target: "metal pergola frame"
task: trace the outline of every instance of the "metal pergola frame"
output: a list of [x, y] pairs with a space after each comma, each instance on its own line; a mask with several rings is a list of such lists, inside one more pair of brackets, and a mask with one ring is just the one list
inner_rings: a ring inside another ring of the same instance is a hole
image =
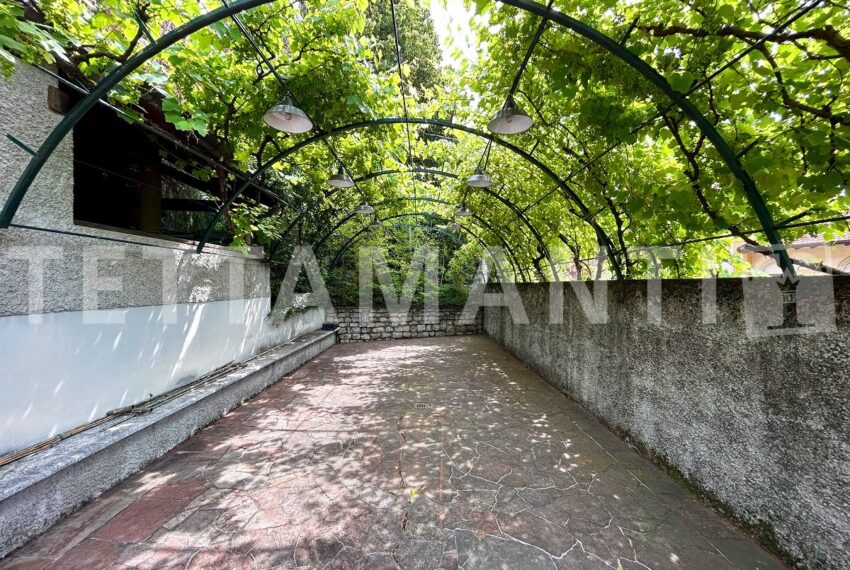
[[[271, 260], [278, 249], [290, 232], [307, 213], [314, 210], [317, 205], [324, 199], [329, 197], [341, 190], [335, 188], [318, 197], [305, 207], [301, 209], [275, 241], [267, 255], [267, 259]], [[527, 271], [523, 270], [513, 249], [504, 237], [501, 232], [496, 231], [488, 222], [473, 211], [472, 219], [476, 221], [476, 225], [480, 226], [495, 236], [503, 245], [516, 264], [517, 274], [525, 281], [530, 281]], [[362, 183], [378, 176], [410, 172], [431, 173], [440, 172], [434, 169], [420, 168], [413, 168], [408, 170], [389, 170], [379, 171], [359, 177], [355, 180]], [[433, 201], [449, 206], [455, 205], [447, 201], [424, 197], [419, 197], [420, 201]]]
[[[345, 253], [355, 242], [361, 236], [371, 229], [368, 226], [361, 229], [349, 238], [343, 246], [339, 249], [328, 268], [333, 269]], [[414, 217], [422, 217], [430, 219], [438, 219], [444, 221], [448, 219], [433, 213], [419, 212], [414, 212], [387, 216], [386, 220]], [[447, 231], [431, 226], [420, 224], [413, 225], [401, 224], [396, 224], [389, 227], [411, 227], [422, 228], [431, 231], [436, 231], [451, 237], [458, 241], [457, 237]], [[471, 235], [485, 250], [489, 251], [492, 247], [485, 242], [472, 230], [461, 225], [460, 228]], [[516, 259], [509, 259], [513, 269], [513, 273], [521, 277], [521, 273], [519, 272]], [[506, 275], [500, 265], [498, 269], [500, 275]], [[497, 257], [493, 256], [494, 262], [499, 265]]]
[[[475, 221], [475, 224], [486, 230], [495, 236], [502, 244], [508, 252], [517, 270], [517, 274], [526, 281], [530, 280], [527, 271], [522, 271], [522, 265], [514, 250], [501, 233], [495, 231], [491, 224], [474, 212], [470, 218]], [[397, 197], [381, 202], [384, 204], [403, 201], [424, 202], [436, 203], [447, 206], [454, 207], [453, 203], [437, 198], [422, 196], [407, 197]], [[314, 251], [318, 254], [326, 241], [351, 219], [356, 217], [356, 214], [352, 213], [339, 220], [337, 224], [327, 232], [323, 236], [314, 246]], [[433, 217], [448, 221], [449, 219], [432, 212], [421, 212], [422, 215]], [[384, 217], [383, 220], [394, 219], [397, 215]], [[469, 230], [464, 226], [459, 224], [462, 229]], [[481, 242], [486, 247], [492, 247], [482, 242]], [[545, 277], [541, 274], [541, 279]]]
[[[529, 0], [499, 0], [504, 4], [509, 5], [555, 23], [575, 33], [602, 48], [636, 71], [656, 87], [702, 132], [715, 148], [722, 160], [741, 184], [751, 208], [756, 215], [773, 252], [786, 275], [794, 276], [794, 267], [782, 241], [770, 212], [753, 179], [741, 164], [735, 152], [722, 135], [700, 111], [688, 100], [686, 95], [675, 90], [660, 73], [620, 43], [598, 30], [570, 16]], [[210, 25], [255, 7], [271, 3], [276, 0], [237, 0], [199, 16], [156, 39], [148, 34], [151, 42], [109, 73], [76, 105], [67, 113], [34, 153], [11, 192], [0, 214], [0, 228], [8, 228], [33, 181], [60, 143], [87, 112], [124, 79], [150, 59], [187, 36]], [[563, 179], [559, 178], [547, 167], [517, 147], [492, 136], [484, 137], [517, 153], [537, 166], [558, 183], [565, 195], [576, 203], [580, 211], [580, 217], [593, 227], [599, 240], [609, 252], [609, 257], [618, 277], [622, 279], [622, 272], [611, 241], [593, 220], [592, 215]], [[426, 119], [387, 118], [364, 123], [355, 123], [320, 133], [295, 145], [281, 154], [284, 158], [304, 146], [342, 132], [376, 124], [408, 123], [433, 124], [477, 134], [477, 129], [440, 121], [430, 122]], [[233, 202], [265, 169], [260, 169], [230, 197], [216, 215], [209, 229]], [[198, 251], [202, 250], [207, 236], [199, 245]]]
[[[385, 226], [393, 229], [420, 228], [447, 236], [461, 246], [464, 242], [455, 235], [447, 231], [437, 227], [424, 224], [409, 224], [398, 223]], [[345, 243], [341, 246], [328, 266], [328, 270], [333, 269], [341, 258], [360, 237], [368, 232], [371, 228], [367, 226], [359, 230], [347, 239]], [[427, 213], [414, 212], [410, 213], [400, 214], [387, 217], [388, 220], [410, 217], [422, 217], [428, 219], [435, 217]]]
[[525, 150], [494, 135], [476, 128], [439, 119], [392, 117], [385, 117], [352, 123], [321, 132], [302, 140], [282, 151], [261, 165], [244, 184], [235, 190], [212, 219], [203, 238], [198, 242], [197, 251], [201, 252], [212, 234], [213, 229], [223, 215], [248, 186], [275, 165], [306, 147], [323, 141], [327, 138], [350, 132], [382, 125], [415, 124], [434, 126], [468, 133], [502, 146], [520, 157], [542, 172], [557, 184], [567, 198], [577, 206], [580, 213], [577, 217], [592, 227], [600, 243], [604, 245], [618, 279], [623, 277], [622, 270], [612, 240], [595, 220], [591, 211], [574, 191], [547, 165]]
[[[490, 188], [474, 188], [496, 199], [513, 212], [516, 218], [521, 220], [531, 233], [548, 262], [550, 266], [550, 270], [555, 281], [560, 281], [555, 262], [542, 236], [520, 208], [510, 200], [490, 189]], [[400, 197], [392, 198], [373, 204], [374, 208], [403, 200], [414, 201], [426, 201], [453, 206], [455, 205], [442, 200], [425, 197]], [[457, 174], [437, 169], [414, 169], [409, 172], [417, 172], [455, 179], [459, 178]], [[399, 170], [384, 170], [367, 174], [357, 179], [363, 181], [404, 172]], [[320, 244], [342, 224], [349, 220], [353, 216], [349, 214], [321, 240]]]

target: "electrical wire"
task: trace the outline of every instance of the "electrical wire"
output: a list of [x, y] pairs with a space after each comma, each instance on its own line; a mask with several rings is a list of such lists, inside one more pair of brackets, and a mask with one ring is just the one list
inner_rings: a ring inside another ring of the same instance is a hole
[[[289, 97], [297, 104], [301, 105], [294, 96], [288, 83], [279, 73], [272, 63], [270, 59], [263, 50], [267, 50], [274, 55], [274, 53], [262, 39], [257, 41], [238, 16], [234, 14], [230, 16], [236, 24], [241, 34], [249, 43], [260, 59], [260, 64], [266, 66], [273, 75]], [[354, 175], [340, 157], [336, 149], [330, 141], [324, 138], [323, 142], [330, 152], [337, 163], [341, 165], [351, 178], [354, 179]], [[320, 134], [324, 132], [317, 122], [312, 119], [306, 111], [302, 109], [313, 124], [315, 131]], [[355, 188], [365, 201], [366, 197], [355, 181]], [[221, 0], [224, 6], [229, 6], [226, 0]], [[293, 164], [297, 167], [295, 161], [290, 159]]]
[[[174, 240], [176, 245], [172, 246], [144, 242], [85, 233], [34, 226], [23, 224], [12, 223], [9, 227], [40, 232], [77, 237], [81, 237], [110, 242], [171, 250], [183, 250], [177, 245], [182, 244], [190, 246], [184, 250], [188, 253], [192, 253], [193, 248], [191, 245], [194, 240], [190, 241], [172, 237], [165, 235], [150, 235], [151, 239], [164, 240]], [[122, 228], [103, 228], [108, 231], [127, 231]], [[233, 256], [237, 255], [241, 257], [242, 255], [234, 251]], [[218, 255], [228, 255], [223, 252], [217, 252]]]
[[[502, 107], [504, 109], [517, 90], [521, 79], [531, 59], [532, 55], [542, 36], [549, 22], [548, 18], [542, 18], [529, 45], [522, 61], [518, 67], [513, 79]], [[493, 141], [488, 140], [481, 158], [478, 163], [478, 167], [485, 173], [489, 164], [489, 159]], [[467, 190], [465, 189], [463, 194], [461, 203], [464, 204], [467, 197]], [[554, 0], [548, 0], [547, 9], [551, 9]]]
[[[405, 78], [403, 73], [401, 53], [400, 38], [398, 27], [397, 17], [395, 9], [395, 0], [389, 0], [390, 4], [393, 27], [397, 68], [400, 81], [400, 88], [403, 110], [403, 115], [406, 121], [409, 117], [406, 96]], [[409, 122], [405, 122], [406, 131], [408, 146], [408, 156], [407, 163], [410, 164], [413, 159], [412, 141]], [[417, 194], [417, 185], [415, 179], [413, 181], [413, 188], [414, 198]], [[414, 212], [418, 209], [416, 203], [413, 204]]]

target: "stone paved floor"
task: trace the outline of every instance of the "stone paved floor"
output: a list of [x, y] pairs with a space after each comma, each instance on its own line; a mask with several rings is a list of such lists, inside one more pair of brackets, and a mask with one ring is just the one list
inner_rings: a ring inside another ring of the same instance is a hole
[[481, 336], [338, 345], [176, 448], [153, 465], [66, 520], [0, 564], [8, 567], [85, 569], [109, 567], [270, 568], [550, 569], [657, 568], [783, 568], [768, 553], [693, 499], [613, 435], [490, 340]]

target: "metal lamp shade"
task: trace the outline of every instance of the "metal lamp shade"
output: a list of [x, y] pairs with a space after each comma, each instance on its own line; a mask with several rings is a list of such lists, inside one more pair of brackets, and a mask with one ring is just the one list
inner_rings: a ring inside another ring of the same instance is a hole
[[369, 227], [374, 230], [376, 230], [382, 228], [382, 224], [383, 225], [381, 221], [376, 219]]
[[354, 182], [348, 174], [344, 170], [344, 168], [340, 165], [337, 173], [332, 176], [327, 180], [328, 184], [334, 187], [341, 188], [349, 188], [354, 186]]
[[355, 211], [355, 213], [362, 215], [370, 215], [374, 213], [374, 208], [367, 203], [369, 202], [364, 201], [359, 205]]
[[460, 205], [456, 210], [454, 214], [455, 216], [460, 217], [469, 217], [473, 215], [471, 211], [464, 205]]
[[494, 115], [493, 119], [488, 124], [488, 129], [495, 134], [508, 135], [512, 135], [519, 134], [528, 130], [533, 124], [532, 118], [516, 105], [513, 99], [509, 99], [505, 107]]
[[477, 169], [475, 173], [470, 176], [467, 180], [467, 185], [471, 187], [481, 188], [485, 188], [490, 186], [493, 184], [493, 180], [479, 169]]
[[283, 102], [270, 108], [264, 115], [263, 120], [270, 126], [280, 131], [293, 134], [297, 134], [307, 132], [313, 128], [313, 124], [305, 112], [292, 104], [291, 98], [287, 97]]
[[455, 232], [460, 230], [461, 228], [460, 224], [456, 222], [452, 222], [446, 226], [449, 231]]

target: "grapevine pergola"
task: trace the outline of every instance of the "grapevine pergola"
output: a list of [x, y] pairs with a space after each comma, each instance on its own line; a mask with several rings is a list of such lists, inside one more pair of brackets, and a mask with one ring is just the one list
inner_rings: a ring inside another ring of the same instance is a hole
[[[590, 229], [616, 277], [624, 278], [623, 257], [628, 251], [623, 243], [618, 244], [600, 219], [600, 212], [588, 204], [587, 193], [578, 188], [578, 178], [671, 109], [679, 111], [713, 148], [717, 158], [733, 177], [760, 226], [756, 228], [738, 229], [734, 233], [688, 239], [687, 243], [737, 235], [762, 234], [785, 275], [794, 277], [794, 262], [785, 249], [779, 230], [797, 226], [798, 216], [777, 223], [753, 177], [742, 164], [741, 158], [750, 148], [735, 150], [718, 127], [688, 98], [706, 84], [775, 37], [818, 6], [819, 0], [807, 2], [790, 11], [770, 33], [750, 43], [746, 48], [714, 70], [712, 75], [683, 88], [675, 88], [665, 77], [620, 41], [566, 13], [528, 0], [499, 0], [503, 3], [540, 19], [523, 59], [517, 67], [505, 100], [511, 101], [548, 24], [582, 38], [632, 70], [667, 100], [667, 104], [597, 155], [587, 157], [580, 167], [564, 176], [547, 160], [534, 155], [540, 140], [531, 149], [523, 148], [508, 137], [447, 119], [412, 116], [408, 105], [395, 0], [390, 0], [403, 116], [381, 116], [341, 124], [325, 129], [315, 126], [312, 132], [280, 150], [249, 172], [237, 172], [224, 165], [237, 182], [211, 219], [196, 249], [202, 253], [220, 219], [252, 188], [278, 202], [281, 209], [292, 211], [286, 228], [279, 233], [279, 241], [290, 239], [292, 229], [324, 202], [341, 195], [337, 190], [317, 196], [314, 202], [293, 207], [262, 183], [264, 176], [282, 164], [291, 163], [296, 154], [316, 144], [324, 144], [342, 171], [352, 176], [355, 193], [366, 196], [360, 185], [386, 177], [406, 174], [458, 179], [461, 173], [420, 166], [354, 173], [335, 146], [335, 140], [344, 135], [355, 135], [395, 124], [405, 129], [408, 162], [413, 159], [413, 127], [470, 135], [484, 141], [485, 147], [478, 165], [486, 167], [493, 149], [497, 147], [520, 160], [555, 186], [523, 205], [491, 188], [465, 188], [460, 201], [429, 197], [421, 193], [413, 177], [413, 196], [396, 196], [373, 204], [378, 208], [403, 205], [415, 211], [383, 216], [383, 220], [420, 216], [419, 206], [436, 205], [449, 208], [466, 202], [469, 196], [485, 198], [512, 218], [510, 224], [489, 223], [482, 212], [473, 212], [468, 224], [478, 227], [507, 250], [514, 274], [528, 280], [528, 272], [507, 235], [519, 223], [522, 238], [531, 241], [549, 265], [552, 279], [560, 280], [557, 263], [539, 227], [528, 215], [531, 210], [550, 204], [552, 196], [562, 201], [569, 215], [557, 220], [559, 226], [578, 222]], [[292, 90], [275, 65], [277, 54], [271, 53], [238, 17], [243, 13], [276, 0], [236, 0], [196, 17], [156, 38], [140, 16], [136, 18], [139, 29], [149, 42], [108, 73], [89, 90], [58, 77], [83, 95], [35, 151], [9, 133], [9, 137], [32, 155], [0, 213], [0, 229], [14, 226], [15, 214], [42, 167], [79, 121], [98, 104], [114, 107], [107, 100], [114, 89], [146, 63], [190, 35], [230, 18], [256, 54], [258, 68], [274, 78], [288, 95]], [[343, 215], [315, 240], [317, 250], [353, 218], [354, 214]], [[364, 227], [348, 238], [336, 253], [331, 266], [369, 229]], [[487, 239], [465, 226], [460, 227], [483, 247], [488, 247]], [[497, 180], [502, 189], [511, 185], [510, 179]], [[429, 214], [431, 220], [448, 220], [444, 215]], [[191, 153], [198, 151], [175, 140]], [[272, 254], [280, 244], [271, 245]]]

